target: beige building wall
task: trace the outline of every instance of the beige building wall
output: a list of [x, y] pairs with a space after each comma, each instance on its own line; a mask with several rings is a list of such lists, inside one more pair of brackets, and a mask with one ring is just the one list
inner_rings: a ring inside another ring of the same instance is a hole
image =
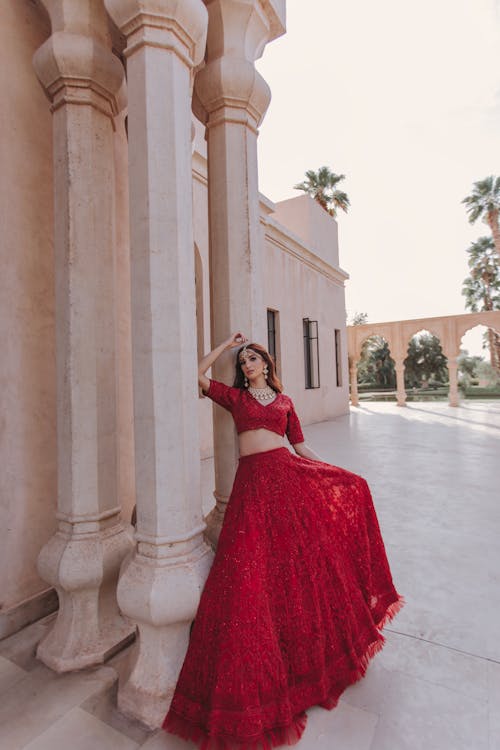
[[331, 216], [306, 194], [302, 194], [275, 204], [273, 218], [295, 235], [300, 238], [310, 251], [317, 255], [326, 263], [337, 269], [339, 265], [338, 226], [336, 221]]
[[[285, 389], [293, 399], [301, 420], [305, 425], [335, 417], [349, 412], [349, 399], [345, 298], [344, 283], [349, 277], [338, 265], [338, 224], [311, 198], [305, 195], [268, 205], [269, 213], [265, 219], [265, 295], [267, 307], [279, 311], [281, 348], [280, 353], [282, 378]], [[320, 388], [305, 388], [303, 318], [318, 321], [318, 332]], [[340, 332], [340, 377], [337, 385], [335, 342], [335, 328]]]
[[30, 2], [4, 0], [0, 5], [0, 45], [2, 64], [0, 83], [0, 162], [2, 166], [0, 201], [1, 250], [0, 297], [0, 338], [2, 345], [0, 364], [1, 415], [0, 450], [1, 460], [0, 483], [1, 523], [0, 566], [0, 636], [30, 614], [33, 607], [36, 617], [42, 611], [32, 599], [47, 590], [47, 585], [38, 575], [35, 564], [38, 552], [53, 533], [56, 523], [56, 383], [55, 360], [52, 147], [52, 120], [44, 93], [35, 76], [32, 64], [33, 53], [51, 33], [48, 19]]

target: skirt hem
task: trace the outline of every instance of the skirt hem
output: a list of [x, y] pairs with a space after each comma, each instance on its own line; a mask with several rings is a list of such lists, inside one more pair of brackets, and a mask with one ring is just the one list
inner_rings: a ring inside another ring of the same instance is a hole
[[267, 750], [284, 745], [295, 745], [300, 739], [305, 729], [308, 717], [305, 711], [296, 716], [291, 725], [280, 727], [274, 727], [265, 731], [263, 735], [255, 738], [239, 739], [233, 737], [221, 735], [208, 735], [204, 729], [195, 725], [171, 710], [163, 722], [163, 729], [177, 735], [186, 740], [190, 740], [196, 743], [200, 750]]
[[[254, 738], [241, 739], [220, 734], [214, 735], [207, 734], [203, 728], [194, 724], [170, 709], [161, 727], [166, 731], [177, 735], [186, 740], [190, 740], [198, 745], [199, 750], [269, 750], [284, 745], [295, 745], [300, 739], [305, 729], [308, 717], [305, 712], [307, 708], [317, 705], [327, 710], [331, 710], [337, 706], [341, 694], [351, 685], [363, 678], [373, 657], [382, 650], [386, 642], [381, 633], [379, 639], [369, 644], [364, 653], [360, 658], [358, 668], [352, 672], [349, 679], [332, 691], [326, 700], [316, 702], [304, 707], [303, 711], [297, 714], [290, 725], [266, 729], [264, 733]], [[388, 606], [385, 613], [376, 626], [380, 630], [393, 619], [406, 603], [404, 596], [398, 595], [397, 600]]]

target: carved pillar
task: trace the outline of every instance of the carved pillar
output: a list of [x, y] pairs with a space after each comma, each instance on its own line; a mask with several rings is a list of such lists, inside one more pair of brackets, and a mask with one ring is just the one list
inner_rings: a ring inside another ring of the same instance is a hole
[[118, 707], [151, 727], [159, 726], [167, 710], [187, 646], [190, 622], [198, 609], [199, 597], [213, 558], [210, 548], [205, 544], [200, 485], [196, 333], [192, 206], [191, 126], [191, 83], [193, 67], [203, 58], [208, 13], [200, 0], [106, 0], [107, 9], [127, 39], [128, 118], [131, 243], [132, 338], [137, 512], [137, 549], [123, 569], [118, 586], [118, 600], [123, 612], [138, 623], [139, 635], [130, 676], [119, 688]]
[[[209, 19], [205, 65], [195, 76], [195, 106], [197, 115], [206, 123], [208, 147], [208, 172], [211, 298], [212, 304], [211, 331], [213, 347], [218, 344], [236, 329], [241, 329], [252, 340], [266, 344], [266, 322], [262, 293], [262, 264], [263, 240], [260, 224], [257, 159], [257, 129], [270, 102], [270, 89], [255, 68], [254, 62], [262, 53], [266, 43], [284, 31], [283, 21], [278, 17], [273, 2], [264, 4], [256, 0], [207, 0]], [[234, 476], [237, 454], [236, 436], [230, 414], [219, 409], [214, 412], [215, 489], [216, 506], [209, 516], [207, 535], [212, 545], [216, 546]], [[213, 377], [231, 383], [234, 376], [234, 357], [226, 354], [212, 368]]]
[[458, 407], [460, 402], [459, 396], [458, 385], [458, 376], [457, 372], [458, 370], [457, 357], [455, 356], [453, 357], [448, 357], [449, 386], [449, 405], [453, 407]]
[[123, 79], [123, 66], [111, 52], [103, 3], [77, 0], [43, 0], [52, 22], [52, 35], [34, 55], [34, 68], [52, 104], [54, 153], [57, 407], [58, 471], [58, 530], [39, 554], [39, 574], [57, 589], [60, 607], [54, 626], [38, 646], [37, 657], [59, 673], [101, 662], [135, 630], [119, 613], [115, 591], [120, 563], [133, 544], [120, 516], [120, 499], [117, 488], [117, 357], [116, 353], [113, 118], [118, 112], [117, 94]]
[[357, 369], [357, 365], [359, 360], [353, 360], [349, 362], [350, 382], [350, 394], [351, 404], [354, 406], [359, 406], [358, 388], [357, 377], [358, 374]]
[[397, 406], [406, 406], [406, 393], [404, 379], [405, 368], [404, 363], [404, 359], [399, 357], [395, 357], [396, 383], [396, 388]]

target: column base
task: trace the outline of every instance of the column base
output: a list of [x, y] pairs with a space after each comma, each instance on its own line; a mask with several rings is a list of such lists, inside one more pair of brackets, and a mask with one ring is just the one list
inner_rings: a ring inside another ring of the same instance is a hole
[[191, 621], [162, 627], [140, 624], [137, 643], [131, 655], [132, 670], [128, 678], [119, 685], [117, 704], [119, 711], [126, 716], [139, 721], [152, 730], [160, 728], [169, 707], [189, 641], [189, 630]]
[[196, 614], [201, 593], [213, 561], [213, 553], [199, 535], [198, 545], [185, 552], [167, 557], [160, 556], [163, 551], [160, 545], [156, 548], [157, 557], [141, 554], [139, 549], [123, 568], [118, 587], [118, 599], [121, 609], [138, 623], [138, 639], [130, 656], [131, 668], [126, 679], [119, 684], [117, 704], [121, 712], [153, 729], [160, 728], [169, 706], [188, 645], [190, 625]]
[[59, 611], [54, 625], [37, 647], [37, 657], [50, 668], [59, 673], [76, 670], [102, 663], [134, 637], [135, 625], [121, 615], [116, 598], [116, 587], [120, 565], [126, 555], [133, 547], [131, 533], [115, 517], [98, 530], [85, 532], [78, 528], [81, 524], [61, 522], [60, 528], [41, 551], [38, 561], [38, 568], [41, 576], [55, 587], [59, 600]]
[[121, 623], [116, 623], [109, 634], [103, 635], [96, 644], [87, 644], [87, 651], [65, 656], [60, 654], [60, 645], [57, 640], [57, 634], [49, 642], [48, 638], [39, 644], [36, 654], [37, 658], [55, 672], [62, 673], [74, 671], [104, 663], [116, 653], [125, 647], [135, 639], [136, 629], [134, 624], [128, 623], [123, 619]]

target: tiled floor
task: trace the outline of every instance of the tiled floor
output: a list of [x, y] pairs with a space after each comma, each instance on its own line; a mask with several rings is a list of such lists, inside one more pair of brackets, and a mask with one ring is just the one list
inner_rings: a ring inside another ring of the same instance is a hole
[[[470, 401], [455, 409], [438, 402], [412, 403], [403, 409], [389, 403], [368, 403], [352, 409], [349, 415], [305, 428], [307, 442], [324, 460], [363, 475], [369, 482], [397, 589], [406, 597], [407, 605], [384, 631], [387, 641], [384, 649], [373, 660], [364, 679], [347, 689], [333, 712], [314, 707], [308, 710], [308, 724], [297, 749], [313, 750], [500, 750], [500, 492], [499, 485], [500, 443], [500, 402]], [[5, 750], [116, 750], [188, 750], [195, 746], [162, 732], [148, 734], [98, 710], [101, 693], [108, 702], [113, 673], [111, 665], [71, 675], [55, 676], [41, 664], [23, 662], [13, 642], [0, 649], [0, 749]], [[203, 461], [205, 512], [211, 508], [212, 463]]]

